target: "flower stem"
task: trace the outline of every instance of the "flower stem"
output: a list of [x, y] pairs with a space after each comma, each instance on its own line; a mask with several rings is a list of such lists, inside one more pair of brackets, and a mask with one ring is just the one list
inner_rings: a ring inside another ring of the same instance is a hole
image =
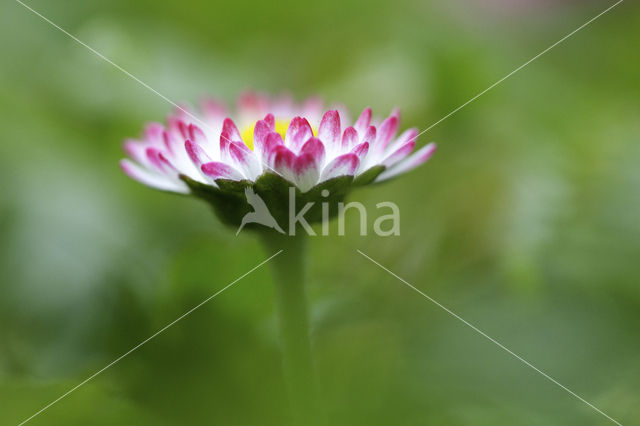
[[271, 261], [275, 284], [275, 303], [283, 361], [283, 367], [291, 408], [292, 424], [298, 426], [314, 426], [322, 424], [317, 403], [317, 395], [310, 340], [308, 310], [304, 281], [304, 275], [306, 259], [306, 235], [285, 236], [274, 233], [263, 233], [263, 243], [270, 253], [282, 249], [283, 253]]

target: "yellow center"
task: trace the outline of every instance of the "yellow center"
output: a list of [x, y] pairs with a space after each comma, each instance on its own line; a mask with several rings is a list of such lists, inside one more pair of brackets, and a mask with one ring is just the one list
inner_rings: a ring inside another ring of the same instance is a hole
[[[253, 123], [243, 128], [241, 132], [241, 136], [247, 147], [252, 150], [254, 149], [253, 137], [254, 133], [255, 123]], [[285, 120], [275, 119], [275, 131], [280, 134], [283, 139], [285, 138], [285, 135], [291, 121], [292, 120]], [[316, 136], [318, 131], [314, 128], [312, 128], [313, 135]]]
[[[254, 149], [253, 138], [254, 133], [255, 123], [252, 123], [244, 128], [241, 132], [242, 139], [248, 147], [252, 150]], [[275, 120], [275, 131], [281, 135], [284, 140], [287, 129], [289, 125], [290, 121], [279, 120]]]

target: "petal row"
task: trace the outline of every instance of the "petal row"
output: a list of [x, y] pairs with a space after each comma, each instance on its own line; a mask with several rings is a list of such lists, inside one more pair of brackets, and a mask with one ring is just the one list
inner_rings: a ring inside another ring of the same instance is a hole
[[[375, 180], [382, 181], [406, 172], [427, 161], [435, 150], [435, 144], [430, 144], [413, 153], [418, 135], [417, 129], [410, 129], [398, 136], [399, 112], [395, 111], [377, 126], [372, 123], [372, 111], [367, 107], [352, 126], [343, 127], [343, 117], [338, 110], [326, 111], [319, 121], [316, 132], [311, 124], [317, 121], [295, 115], [288, 123], [286, 131], [281, 134], [276, 131], [276, 123], [283, 120], [270, 112], [254, 123], [252, 146], [243, 140], [243, 134], [232, 119], [223, 117], [223, 111], [214, 104], [204, 110], [205, 116], [209, 118], [205, 130], [190, 121], [184, 115], [169, 117], [166, 127], [158, 123], [148, 124], [141, 140], [126, 140], [124, 147], [130, 159], [122, 160], [121, 166], [129, 176], [149, 186], [168, 191], [187, 193], [188, 189], [181, 176], [215, 186], [217, 179], [243, 180], [254, 181], [265, 172], [270, 171], [280, 175], [294, 184], [304, 193], [325, 180], [341, 176], [357, 176], [376, 166], [384, 166], [385, 170]], [[262, 109], [265, 105], [256, 105]]]

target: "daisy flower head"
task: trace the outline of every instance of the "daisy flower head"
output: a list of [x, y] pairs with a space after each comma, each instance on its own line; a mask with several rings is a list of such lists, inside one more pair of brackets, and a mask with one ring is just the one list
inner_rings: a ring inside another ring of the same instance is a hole
[[249, 187], [263, 198], [271, 208], [288, 201], [284, 194], [294, 187], [300, 202], [330, 196], [329, 201], [342, 200], [353, 187], [386, 180], [415, 168], [429, 159], [437, 147], [432, 143], [415, 151], [418, 129], [412, 128], [398, 134], [400, 115], [398, 109], [382, 120], [373, 119], [371, 108], [365, 108], [355, 122], [351, 122], [344, 108], [339, 107], [324, 111], [322, 102], [315, 97], [298, 104], [287, 96], [272, 98], [248, 91], [240, 96], [233, 114], [221, 103], [211, 99], [203, 102], [198, 113], [183, 107], [167, 118], [166, 124], [152, 123], [147, 125], [140, 140], [125, 140], [124, 149], [130, 158], [120, 161], [124, 172], [137, 181], [160, 190], [194, 195], [210, 202], [224, 221], [237, 226], [237, 216], [248, 209], [243, 193]]

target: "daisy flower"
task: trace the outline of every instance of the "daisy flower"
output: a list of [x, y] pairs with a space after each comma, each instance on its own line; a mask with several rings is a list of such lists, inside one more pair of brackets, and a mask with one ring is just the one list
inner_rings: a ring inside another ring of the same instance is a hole
[[332, 109], [323, 113], [322, 104], [316, 97], [299, 104], [286, 97], [271, 99], [261, 94], [245, 93], [238, 100], [235, 114], [230, 114], [222, 104], [212, 100], [203, 102], [198, 118], [189, 109], [181, 108], [168, 118], [166, 124], [152, 123], [146, 126], [142, 138], [125, 142], [124, 148], [130, 158], [120, 161], [123, 171], [137, 181], [160, 190], [197, 195], [203, 191], [213, 193], [231, 181], [254, 186], [263, 178], [277, 176], [304, 194], [340, 177], [342, 185], [353, 186], [383, 181], [409, 171], [428, 160], [435, 150], [435, 144], [429, 144], [414, 152], [418, 130], [412, 127], [398, 135], [400, 115], [396, 109], [385, 120], [374, 120], [371, 108], [366, 108], [352, 124], [343, 108]]
[[[237, 227], [239, 233], [245, 226], [259, 231], [262, 243], [271, 255], [276, 291], [275, 301], [283, 354], [283, 362], [293, 424], [322, 424], [322, 411], [318, 403], [309, 333], [309, 318], [304, 286], [305, 233], [295, 231], [304, 229], [313, 236], [308, 224], [327, 220], [339, 213], [342, 201], [353, 187], [386, 180], [406, 172], [425, 162], [434, 152], [436, 144], [430, 144], [414, 152], [418, 131], [412, 128], [398, 135], [399, 113], [396, 109], [384, 120], [373, 119], [371, 108], [366, 108], [352, 124], [343, 108], [336, 108], [323, 112], [323, 105], [315, 97], [299, 105], [286, 97], [271, 100], [263, 95], [249, 93], [240, 97], [234, 114], [230, 114], [223, 105], [212, 100], [204, 102], [198, 116], [184, 107], [168, 118], [166, 124], [152, 123], [147, 126], [141, 139], [125, 141], [125, 149], [130, 158], [121, 161], [122, 169], [131, 177], [149, 186], [166, 191], [191, 194], [208, 202], [223, 223]], [[302, 206], [299, 214], [296, 205]]]

